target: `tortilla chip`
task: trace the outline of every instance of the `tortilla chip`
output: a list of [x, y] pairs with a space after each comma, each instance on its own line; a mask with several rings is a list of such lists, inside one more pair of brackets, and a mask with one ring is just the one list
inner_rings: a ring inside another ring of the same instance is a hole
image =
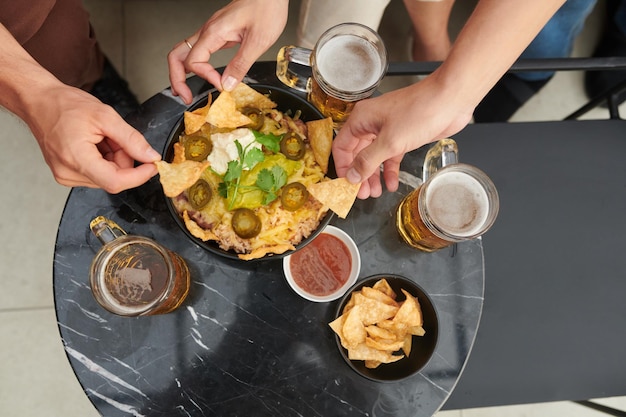
[[250, 124], [252, 120], [237, 110], [237, 106], [235, 100], [229, 91], [222, 91], [210, 108], [205, 121], [219, 128], [229, 128], [233, 129]]
[[365, 325], [369, 325], [377, 323], [383, 320], [389, 319], [395, 316], [398, 311], [398, 306], [391, 306], [377, 300], [366, 297], [359, 293], [355, 293], [355, 306], [351, 309], [349, 314], [357, 307], [361, 307], [360, 317], [363, 324]]
[[278, 105], [266, 96], [257, 91], [245, 83], [239, 83], [230, 93], [236, 104], [236, 109], [242, 109], [245, 107], [252, 107], [258, 109], [273, 109]]
[[200, 108], [194, 110], [190, 112], [185, 110], [184, 114], [184, 118], [185, 134], [190, 135], [200, 130], [206, 121], [206, 118], [209, 111], [212, 99], [212, 95], [209, 95], [207, 104]]
[[342, 343], [344, 342], [348, 349], [352, 349], [362, 343], [364, 343], [367, 335], [363, 322], [362, 315], [364, 313], [364, 309], [360, 306], [356, 305], [345, 316], [342, 329], [343, 338]]
[[405, 342], [404, 339], [400, 340], [392, 340], [394, 341], [384, 339], [380, 339], [369, 337], [367, 337], [365, 341], [366, 345], [372, 348], [383, 351], [394, 352], [403, 348]]
[[176, 197], [192, 185], [199, 179], [203, 172], [209, 165], [208, 161], [201, 162], [191, 161], [185, 161], [174, 165], [164, 161], [155, 162], [160, 175], [160, 179], [165, 195], [171, 198]]
[[315, 160], [320, 166], [325, 174], [328, 172], [329, 159], [331, 154], [333, 138], [333, 125], [332, 118], [328, 117], [328, 118], [307, 122], [308, 137], [314, 156]]
[[385, 329], [379, 327], [375, 325], [370, 325], [366, 327], [366, 329], [368, 336], [378, 339], [395, 340], [397, 336], [392, 331]]
[[367, 287], [363, 287], [361, 290], [361, 294], [366, 297], [377, 300], [386, 304], [398, 307], [398, 303], [392, 298], [378, 289]]
[[395, 300], [397, 296], [393, 289], [391, 287], [388, 282], [385, 278], [383, 278], [379, 280], [372, 286], [372, 288], [382, 292], [389, 296], [390, 297], [394, 300]]
[[260, 258], [268, 254], [281, 254], [289, 250], [293, 250], [296, 248], [291, 244], [277, 244], [277, 245], [261, 247], [253, 250], [247, 254], [239, 254], [238, 257], [243, 260], [250, 260]]
[[348, 356], [350, 360], [354, 360], [377, 361], [381, 363], [391, 363], [399, 360], [405, 357], [402, 355], [395, 356], [387, 351], [382, 351], [372, 348], [368, 346], [364, 343], [362, 343], [352, 349], [348, 351]]
[[352, 184], [344, 178], [339, 178], [331, 180], [319, 182], [308, 186], [307, 188], [311, 195], [325, 206], [329, 208], [341, 218], [345, 218], [349, 212], [356, 199], [358, 192], [360, 188], [360, 184]]
[[403, 302], [393, 320], [394, 322], [398, 323], [402, 323], [407, 325], [407, 327], [419, 326], [423, 326], [423, 319], [420, 305], [417, 299], [403, 289], [402, 290], [406, 297], [406, 300]]
[[186, 159], [184, 147], [180, 142], [177, 142], [173, 145], [174, 155], [172, 160], [172, 164], [177, 164], [185, 161]]
[[183, 218], [185, 225], [191, 234], [196, 237], [204, 241], [213, 240], [217, 240], [218, 238], [212, 231], [204, 229], [201, 227], [193, 220], [189, 217], [187, 210], [184, 210], [183, 214]]

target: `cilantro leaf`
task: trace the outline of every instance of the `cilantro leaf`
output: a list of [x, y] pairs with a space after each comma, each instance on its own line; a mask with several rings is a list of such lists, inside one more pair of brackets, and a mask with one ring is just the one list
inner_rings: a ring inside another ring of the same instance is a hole
[[276, 166], [273, 166], [271, 171], [274, 179], [274, 190], [277, 191], [284, 186], [287, 182], [288, 177], [287, 174], [286, 170], [282, 167], [278, 165], [274, 165]]
[[242, 165], [243, 169], [247, 169], [249, 170], [253, 168], [257, 163], [262, 162], [265, 158], [262, 150], [258, 148], [254, 147], [245, 152], [245, 154], [242, 160], [243, 161]]
[[229, 182], [236, 180], [240, 178], [242, 173], [242, 166], [239, 161], [235, 160], [231, 161], [229, 161], [227, 166], [227, 170], [223, 177], [224, 181]]
[[271, 134], [263, 134], [259, 132], [253, 131], [253, 133], [255, 136], [255, 140], [259, 143], [263, 145], [267, 149], [274, 153], [278, 153], [280, 150], [280, 141], [283, 136], [278, 136]]
[[221, 182], [218, 186], [218, 194], [222, 197], [226, 199], [228, 196], [228, 186], [226, 182]]
[[258, 188], [266, 192], [271, 191], [275, 183], [274, 177], [271, 171], [266, 168], [265, 168], [260, 171], [259, 172], [256, 180], [256, 184]]

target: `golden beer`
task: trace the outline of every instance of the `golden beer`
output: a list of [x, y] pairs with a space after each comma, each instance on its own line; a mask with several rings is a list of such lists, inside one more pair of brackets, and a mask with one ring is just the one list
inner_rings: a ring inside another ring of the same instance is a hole
[[189, 292], [190, 282], [189, 270], [184, 260], [177, 254], [164, 248], [153, 240], [139, 236], [126, 235], [117, 225], [107, 219], [95, 224], [98, 232], [103, 231], [101, 236], [104, 244], [92, 263], [90, 273], [90, 281], [94, 297], [105, 309], [118, 315], [131, 316], [163, 314], [172, 311], [182, 304]]
[[[284, 46], [278, 51], [276, 74], [278, 79], [287, 86], [308, 93], [308, 99], [324, 116], [332, 118], [337, 128], [341, 126], [357, 101], [371, 96], [379, 85], [387, 70], [388, 60], [386, 48], [380, 36], [369, 27], [356, 23], [343, 23], [330, 28], [320, 36], [313, 50], [294, 46]], [[289, 66], [296, 63], [300, 66], [310, 66], [313, 77], [306, 76]]]
[[424, 251], [431, 252], [449, 246], [453, 243], [471, 239], [481, 235], [489, 229], [495, 220], [499, 206], [497, 193], [491, 180], [477, 168], [464, 164], [453, 164], [439, 170], [422, 185], [406, 196], [399, 205], [396, 218], [398, 231], [403, 240], [411, 246]]
[[430, 252], [447, 247], [453, 243], [436, 236], [426, 225], [422, 220], [418, 207], [420, 187], [412, 192], [404, 198], [398, 207], [396, 219], [397, 223], [397, 230], [402, 238], [408, 245], [426, 252]]
[[339, 125], [345, 121], [356, 103], [356, 101], [345, 101], [330, 95], [320, 88], [314, 77], [311, 81], [311, 90], [308, 99], [308, 101], [316, 107], [324, 116], [332, 118], [333, 122]]
[[382, 56], [376, 46], [368, 40], [352, 34], [345, 34], [331, 37], [327, 40], [319, 42], [311, 57], [313, 75], [310, 86], [308, 99], [324, 116], [332, 118], [338, 126], [345, 121], [357, 101], [370, 96], [377, 87], [382, 79], [386, 68], [386, 56]]

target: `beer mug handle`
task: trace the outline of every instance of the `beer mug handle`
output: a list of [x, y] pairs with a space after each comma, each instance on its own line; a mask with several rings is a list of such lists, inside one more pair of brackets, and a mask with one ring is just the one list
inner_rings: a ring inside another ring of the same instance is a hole
[[90, 221], [90, 228], [93, 233], [100, 241], [104, 245], [114, 240], [119, 237], [126, 235], [126, 233], [118, 224], [111, 220], [103, 216], [99, 216]]
[[277, 55], [277, 63], [276, 74], [278, 79], [287, 86], [303, 92], [308, 92], [309, 76], [300, 74], [289, 65], [292, 63], [310, 67], [310, 58], [312, 50], [305, 48], [293, 46], [283, 46], [279, 51]]
[[436, 144], [429, 149], [425, 157], [423, 168], [422, 180], [425, 181], [441, 168], [447, 165], [458, 163], [458, 147], [456, 142], [452, 138], [447, 138], [438, 141]]

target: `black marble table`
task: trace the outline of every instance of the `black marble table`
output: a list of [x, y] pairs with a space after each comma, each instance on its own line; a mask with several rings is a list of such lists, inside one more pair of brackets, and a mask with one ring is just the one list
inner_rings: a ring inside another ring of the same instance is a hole
[[[398, 191], [377, 199], [359, 200], [346, 220], [336, 219], [331, 223], [346, 231], [358, 244], [363, 262], [360, 278], [379, 273], [396, 273], [415, 279], [432, 297], [440, 320], [438, 345], [431, 360], [421, 372], [398, 383], [375, 383], [353, 372], [341, 358], [327, 323], [333, 319], [337, 303], [312, 303], [301, 298], [290, 289], [284, 278], [280, 259], [245, 264], [215, 256], [192, 242], [170, 216], [157, 178], [142, 186], [113, 196], [100, 190], [76, 188], [71, 191], [60, 223], [54, 257], [54, 297], [60, 335], [70, 364], [88, 397], [103, 416], [431, 416], [443, 405], [455, 386], [470, 353], [481, 317], [484, 288], [483, 242], [479, 239], [431, 254], [416, 251], [401, 243], [394, 226], [396, 204], [412, 187], [403, 183]], [[179, 309], [167, 315], [133, 318], [118, 317], [105, 311], [95, 301], [88, 282], [89, 265], [101, 245], [88, 229], [89, 220], [101, 214], [117, 221], [128, 233], [149, 236], [182, 255], [188, 261], [193, 278], [189, 297]], [[169, 133], [186, 107], [166, 89], [148, 100], [129, 120], [160, 151]], [[248, 82], [276, 83], [271, 63], [259, 63], [249, 73]], [[406, 156], [402, 169], [413, 176], [420, 172], [422, 151]], [[198, 96], [210, 87], [194, 77], [190, 82]]]

